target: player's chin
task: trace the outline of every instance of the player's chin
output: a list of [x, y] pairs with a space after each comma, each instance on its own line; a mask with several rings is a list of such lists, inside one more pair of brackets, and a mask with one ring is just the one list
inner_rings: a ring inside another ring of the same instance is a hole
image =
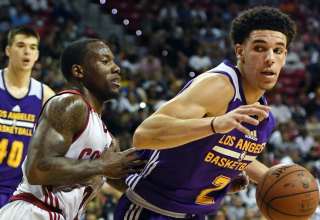
[[108, 99], [117, 98], [118, 98], [120, 93], [120, 89], [115, 89], [111, 90], [108, 94], [106, 94], [108, 98]]
[[31, 65], [21, 65], [20, 68], [25, 71], [31, 71], [33, 66]]
[[269, 84], [265, 84], [259, 87], [262, 88], [260, 89], [267, 91], [271, 90], [275, 87], [276, 83], [267, 83]]

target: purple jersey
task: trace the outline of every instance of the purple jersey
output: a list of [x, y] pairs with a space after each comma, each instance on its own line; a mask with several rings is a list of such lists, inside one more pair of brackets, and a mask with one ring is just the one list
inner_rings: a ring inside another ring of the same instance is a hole
[[[275, 125], [274, 118], [270, 112], [268, 117], [256, 126], [244, 124], [250, 131], [250, 135], [246, 135], [235, 129], [225, 134], [215, 134], [183, 145], [172, 149], [148, 151], [144, 154], [150, 159], [142, 172], [143, 173], [130, 175], [126, 180], [129, 188], [128, 198], [154, 210], [158, 210], [162, 213], [208, 214], [216, 211], [227, 192], [231, 181], [235, 178], [262, 152], [266, 145], [267, 140], [271, 133]], [[234, 88], [235, 94], [228, 106], [228, 112], [246, 103], [240, 81], [241, 76], [237, 68], [227, 61], [224, 62], [208, 72], [223, 74], [228, 76]], [[259, 102], [266, 105], [266, 101], [263, 96]], [[189, 86], [192, 82], [191, 80], [185, 87]]]
[[4, 79], [4, 71], [0, 69], [0, 146], [0, 193], [8, 194], [12, 194], [21, 180], [22, 176], [21, 165], [27, 153], [28, 144], [33, 133], [33, 129], [40, 113], [42, 105], [43, 89], [42, 84], [34, 79], [30, 80], [28, 93], [25, 97], [18, 99], [13, 97], [8, 91]]

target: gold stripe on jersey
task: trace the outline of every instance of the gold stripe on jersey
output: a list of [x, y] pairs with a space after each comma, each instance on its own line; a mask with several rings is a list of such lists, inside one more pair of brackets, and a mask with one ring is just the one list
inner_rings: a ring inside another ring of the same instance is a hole
[[[254, 161], [256, 158], [256, 156], [245, 155], [241, 154], [238, 152], [233, 151], [219, 146], [214, 146], [212, 149], [212, 150], [224, 155], [227, 156], [234, 157], [232, 158], [239, 159], [249, 161]], [[240, 156], [244, 155], [243, 156], [243, 157]]]

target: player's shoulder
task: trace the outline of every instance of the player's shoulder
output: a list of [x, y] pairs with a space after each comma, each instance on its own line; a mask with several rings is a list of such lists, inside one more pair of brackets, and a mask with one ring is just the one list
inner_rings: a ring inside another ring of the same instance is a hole
[[87, 105], [85, 101], [82, 97], [81, 95], [73, 93], [59, 93], [52, 97], [48, 102], [48, 106], [53, 107], [55, 106], [60, 107], [72, 107], [70, 106], [79, 107], [87, 107]]
[[62, 118], [67, 117], [77, 118], [79, 119], [87, 115], [89, 109], [88, 105], [85, 101], [81, 96], [77, 94], [67, 93], [64, 93], [56, 95], [49, 99], [45, 106], [45, 110], [47, 114], [54, 117], [58, 117]]
[[203, 88], [208, 88], [213, 91], [217, 90], [226, 94], [232, 94], [234, 93], [234, 89], [233, 85], [230, 80], [230, 78], [226, 75], [220, 73], [210, 72], [204, 72], [194, 79], [194, 83]]
[[55, 93], [48, 85], [44, 84], [43, 85], [43, 104], [50, 98], [55, 95]]
[[212, 81], [222, 83], [227, 83], [228, 85], [229, 81], [229, 77], [227, 75], [219, 73], [220, 72], [205, 72], [199, 75], [199, 76], [195, 78], [195, 81], [204, 80], [208, 81]]

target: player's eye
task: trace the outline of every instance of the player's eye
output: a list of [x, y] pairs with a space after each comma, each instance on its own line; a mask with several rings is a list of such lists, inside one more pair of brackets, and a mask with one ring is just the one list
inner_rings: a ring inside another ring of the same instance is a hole
[[284, 49], [282, 48], [276, 48], [275, 50], [274, 48], [274, 53], [279, 54], [279, 55], [283, 53], [284, 51]]
[[254, 49], [256, 52], [261, 52], [265, 51], [265, 48], [261, 46], [255, 46]]

